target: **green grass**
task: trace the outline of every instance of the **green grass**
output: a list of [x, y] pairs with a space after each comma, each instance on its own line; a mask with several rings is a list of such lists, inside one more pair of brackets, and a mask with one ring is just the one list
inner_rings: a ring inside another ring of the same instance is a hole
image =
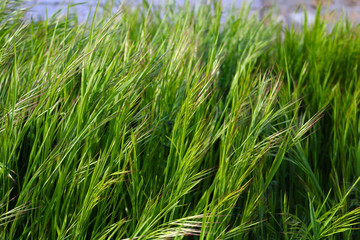
[[75, 15], [54, 16], [42, 21], [22, 20], [24, 15], [13, 1], [2, 1], [0, 10], [0, 239], [315, 239], [360, 239], [360, 192], [359, 188], [360, 172], [360, 27], [343, 20], [330, 27], [319, 14], [313, 26], [284, 29], [270, 14], [259, 20], [250, 16], [248, 7], [224, 16], [220, 4], [203, 5], [196, 11], [187, 4], [182, 8], [170, 4], [161, 9], [145, 4], [137, 8], [128, 8], [124, 4], [114, 16], [107, 11], [96, 19], [89, 17], [86, 23], [79, 23]]

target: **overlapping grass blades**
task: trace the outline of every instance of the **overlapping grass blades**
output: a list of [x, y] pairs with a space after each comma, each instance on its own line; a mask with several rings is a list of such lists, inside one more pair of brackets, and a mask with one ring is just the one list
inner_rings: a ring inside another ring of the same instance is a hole
[[12, 0], [1, 4], [0, 33], [0, 239], [359, 239], [359, 191], [357, 185], [360, 175], [359, 120], [360, 86], [359, 78], [360, 28], [344, 20], [330, 27], [318, 16], [313, 26], [286, 30], [269, 15], [260, 21], [249, 15], [249, 8], [244, 7], [236, 13], [223, 14], [220, 4], [202, 5], [196, 10], [186, 3], [183, 8], [170, 4], [161, 10], [147, 3], [132, 9], [123, 4], [114, 15], [105, 14], [81, 24], [70, 14], [41, 21], [23, 20], [23, 11], [8, 12]]

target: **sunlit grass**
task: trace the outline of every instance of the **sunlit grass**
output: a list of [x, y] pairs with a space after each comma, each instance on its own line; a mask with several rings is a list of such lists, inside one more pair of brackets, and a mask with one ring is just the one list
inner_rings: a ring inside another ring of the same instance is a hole
[[358, 108], [360, 103], [360, 28], [344, 20], [331, 27], [318, 15], [314, 25], [298, 29], [286, 29], [270, 15], [261, 20], [250, 16], [248, 7], [224, 16], [220, 4], [204, 5], [195, 10], [188, 4], [181, 8], [170, 4], [160, 10], [146, 4], [130, 9], [123, 4], [113, 16], [107, 11], [97, 19], [88, 18], [86, 23], [78, 22], [74, 15], [54, 16], [42, 21], [23, 20], [24, 11], [9, 11], [15, 2], [1, 2], [0, 22], [0, 239], [359, 239], [360, 234], [357, 230], [360, 217], [358, 180], [360, 176], [360, 125]]

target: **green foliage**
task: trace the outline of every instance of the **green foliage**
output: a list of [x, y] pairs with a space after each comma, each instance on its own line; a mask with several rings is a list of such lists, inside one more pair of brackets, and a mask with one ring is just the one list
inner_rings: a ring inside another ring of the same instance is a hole
[[285, 29], [269, 15], [260, 20], [249, 15], [249, 8], [244, 7], [225, 16], [219, 3], [192, 8], [188, 3], [182, 8], [169, 4], [160, 9], [145, 2], [135, 9], [122, 4], [113, 16], [107, 11], [80, 24], [75, 15], [53, 16], [44, 21], [24, 20], [24, 12], [12, 1], [4, 1], [0, 8], [0, 239], [360, 239], [358, 230], [360, 216], [358, 183], [360, 179], [360, 125], [358, 108], [360, 103], [360, 28], [344, 20], [331, 27], [318, 16], [313, 26]]

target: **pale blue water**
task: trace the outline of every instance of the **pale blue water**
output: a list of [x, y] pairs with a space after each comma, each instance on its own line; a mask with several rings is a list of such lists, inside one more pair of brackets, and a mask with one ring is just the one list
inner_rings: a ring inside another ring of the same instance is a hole
[[[47, 13], [49, 17], [60, 9], [62, 9], [65, 13], [69, 0], [28, 0], [28, 5], [33, 6], [30, 13], [33, 17], [38, 18], [45, 18]], [[73, 7], [79, 15], [80, 20], [85, 19], [89, 12], [89, 11], [93, 12], [98, 2], [97, 0], [71, 0], [71, 4], [78, 4], [77, 6]], [[222, 3], [224, 7], [224, 11], [228, 10], [234, 5], [237, 9], [244, 3], [250, 3], [252, 1], [247, 0], [223, 0]], [[252, 8], [257, 9], [261, 7], [261, 0], [253, 0], [252, 3]], [[141, 3], [141, 0], [127, 0], [126, 3], [132, 4], [136, 4]], [[153, 4], [162, 4], [167, 0], [153, 0]], [[200, 0], [189, 0], [195, 6], [202, 2]], [[172, 0], [181, 5], [184, 3], [184, 0]], [[119, 0], [114, 0], [115, 5], [118, 5], [122, 2]], [[100, 6], [104, 6], [105, 0], [100, 0]], [[203, 0], [205, 3], [209, 0]], [[166, 1], [169, 2], [169, 0]]]

